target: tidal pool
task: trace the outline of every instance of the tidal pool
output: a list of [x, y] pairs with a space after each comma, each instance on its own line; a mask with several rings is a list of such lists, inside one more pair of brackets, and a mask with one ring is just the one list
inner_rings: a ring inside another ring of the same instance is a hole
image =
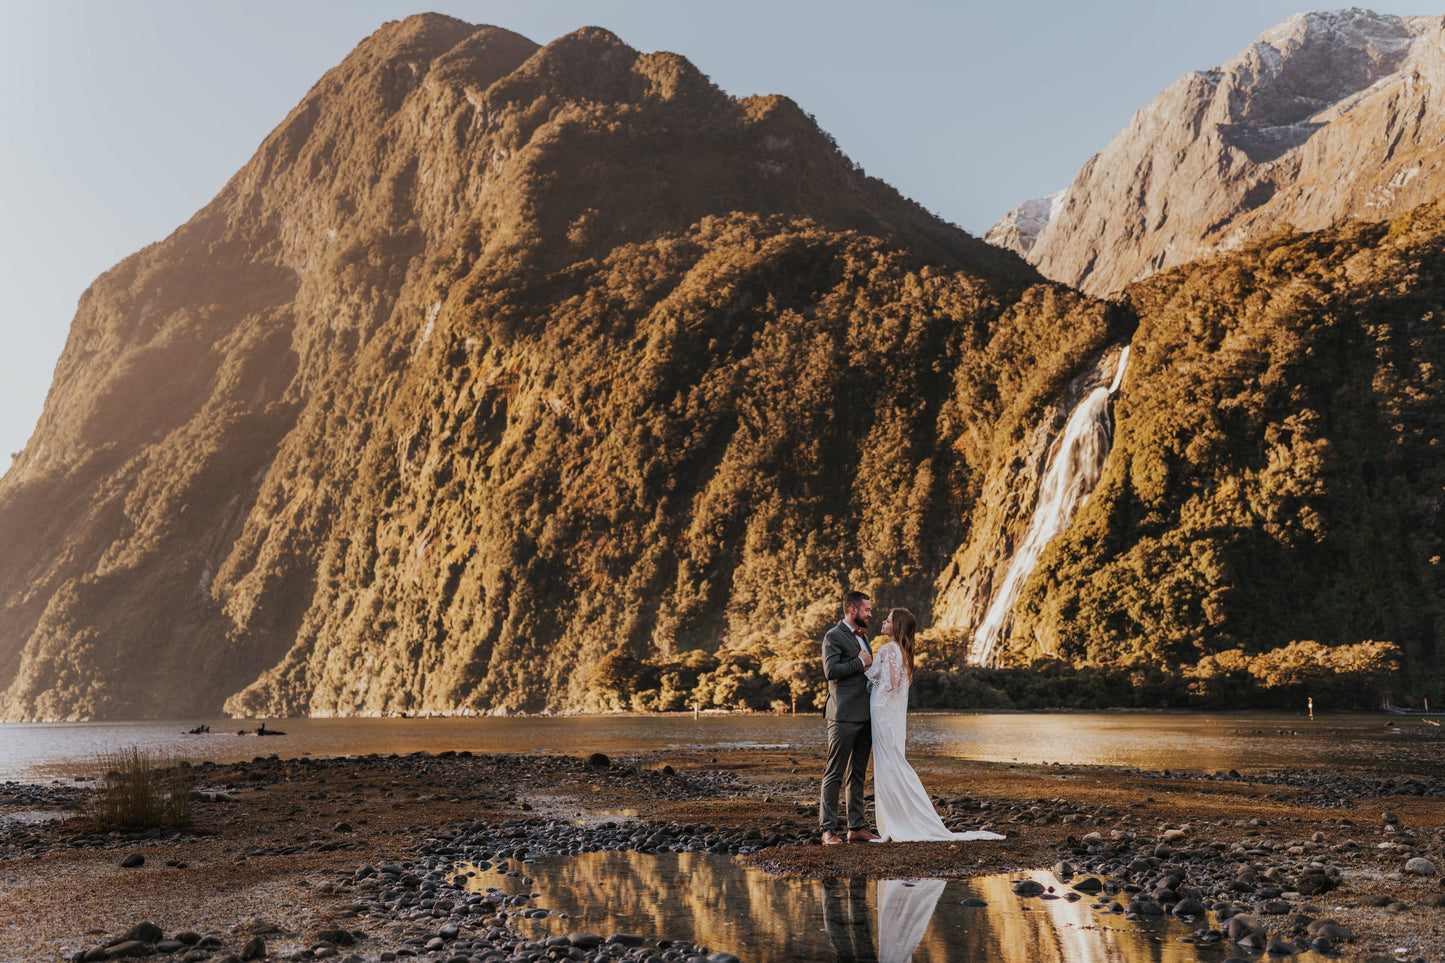
[[[727, 951], [746, 961], [983, 961], [1013, 963], [1220, 963], [1233, 954], [1228, 943], [1209, 945], [1182, 941], [1218, 923], [1213, 917], [1191, 921], [1160, 918], [1133, 920], [1095, 907], [1112, 902], [1078, 894], [1047, 870], [958, 880], [783, 880], [720, 855], [599, 852], [577, 856], [544, 857], [482, 869], [469, 881], [471, 890], [536, 895], [514, 921], [521, 932], [540, 937], [587, 931], [605, 937], [626, 932], [647, 940], [688, 940], [711, 951]], [[1034, 879], [1048, 891], [1043, 897], [1021, 897], [1012, 892], [1015, 881]], [[1290, 958], [1301, 963], [1350, 958], [1306, 953]], [[971, 897], [986, 901], [984, 908], [964, 906]], [[546, 917], [526, 918], [526, 911], [550, 910]]]

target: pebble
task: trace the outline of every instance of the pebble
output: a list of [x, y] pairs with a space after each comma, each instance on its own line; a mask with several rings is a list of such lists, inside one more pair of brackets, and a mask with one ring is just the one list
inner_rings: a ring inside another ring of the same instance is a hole
[[149, 946], [144, 942], [137, 940], [128, 940], [108, 948], [105, 952], [105, 959], [116, 959], [149, 956], [151, 951]]
[[125, 932], [121, 938], [125, 940], [133, 940], [145, 943], [157, 943], [164, 938], [164, 934], [160, 927], [151, 922], [142, 922], [133, 926]]
[[[528, 815], [498, 822], [471, 821], [437, 829], [407, 852], [364, 864], [316, 887], [316, 892], [336, 895], [328, 907], [365, 916], [388, 931], [389, 948], [364, 950], [365, 959], [391, 960], [427, 952], [431, 959], [518, 959], [569, 956], [598, 962], [637, 950], [656, 959], [728, 962], [738, 958], [677, 940], [647, 941], [633, 934], [574, 933], [542, 940], [513, 930], [509, 918], [552, 916], [538, 895], [468, 892], [469, 874], [497, 872], [530, 884], [518, 862], [540, 856], [609, 851], [745, 854], [773, 846], [817, 844], [815, 826], [794, 821], [765, 828], [734, 828], [633, 819], [580, 823], [538, 815], [517, 803]], [[1327, 892], [1339, 886], [1343, 860], [1377, 857], [1366, 850], [1380, 837], [1381, 823], [1340, 819], [1341, 833], [1314, 833], [1291, 839], [1289, 827], [1261, 817], [1240, 821], [1224, 843], [1211, 840], [1208, 822], [1190, 826], [1142, 825], [1131, 819], [1127, 803], [1090, 809], [1060, 800], [1006, 803], [958, 798], [938, 800], [948, 823], [1066, 823], [1106, 827], [1069, 838], [1054, 869], [1058, 878], [1072, 883], [1065, 898], [1100, 897], [1095, 911], [1204, 919], [1211, 910], [1228, 933], [1200, 929], [1189, 940], [1203, 945], [1232, 939], [1240, 949], [1274, 955], [1299, 953], [1303, 944], [1287, 942], [1285, 935], [1304, 937], [1303, 898]], [[643, 782], [660, 799], [740, 793], [726, 772], [645, 770], [603, 758], [497, 758], [494, 763], [584, 774], [594, 784]], [[1318, 798], [1320, 807], [1339, 807], [1341, 800], [1403, 795], [1445, 795], [1445, 784], [1424, 780], [1289, 773], [1241, 775], [1233, 772], [1210, 777], [1290, 788], [1292, 801]], [[1417, 852], [1438, 852], [1438, 843], [1406, 827], [1390, 837], [1390, 855], [1407, 856], [1406, 872], [1431, 875], [1414, 869]], [[306, 953], [317, 959], [337, 957], [356, 940], [344, 929], [312, 934]], [[1327, 921], [1309, 923], [1312, 945], [1334, 947], [1352, 937], [1348, 929]], [[146, 954], [200, 943], [197, 933], [178, 934], [172, 942], [147, 932]], [[247, 781], [288, 778], [280, 761], [257, 760]], [[1020, 897], [1047, 896], [1041, 883], [1020, 879], [1013, 888]], [[126, 940], [76, 955], [78, 959], [102, 949], [102, 960]], [[985, 909], [987, 902], [972, 896], [961, 905]], [[349, 823], [328, 823], [338, 835], [351, 832]], [[1201, 778], [1194, 774], [1164, 774], [1153, 778]], [[306, 766], [324, 771], [326, 761], [305, 761]], [[126, 846], [127, 838], [114, 838], [103, 845]], [[218, 940], [208, 951], [226, 952]], [[1360, 843], [1347, 838], [1354, 826]], [[1256, 914], [1271, 918], [1267, 929]]]

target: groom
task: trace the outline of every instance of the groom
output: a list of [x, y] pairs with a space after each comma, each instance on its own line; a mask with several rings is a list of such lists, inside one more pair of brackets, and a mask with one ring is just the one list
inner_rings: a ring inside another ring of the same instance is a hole
[[847, 841], [867, 841], [878, 837], [865, 827], [864, 785], [871, 747], [871, 727], [867, 681], [863, 673], [872, 662], [865, 631], [871, 616], [871, 602], [867, 594], [854, 590], [844, 594], [845, 619], [826, 633], [822, 649], [828, 692], [825, 715], [827, 730], [828, 751], [822, 786], [820, 813], [824, 845], [842, 844], [845, 825], [839, 818], [838, 807], [839, 791], [846, 775]]

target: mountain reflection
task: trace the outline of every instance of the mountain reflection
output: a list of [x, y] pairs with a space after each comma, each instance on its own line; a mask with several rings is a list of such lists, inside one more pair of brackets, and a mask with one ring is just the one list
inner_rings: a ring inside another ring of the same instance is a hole
[[[514, 861], [501, 868], [521, 871], [535, 880], [531, 885], [493, 870], [482, 871], [471, 883], [478, 892], [492, 885], [507, 893], [539, 893], [530, 905], [560, 913], [541, 920], [516, 919], [516, 926], [533, 935], [591, 932], [604, 936], [629, 932], [650, 940], [684, 939], [712, 951], [726, 951], [749, 961], [826, 960], [865, 963], [968, 961], [1056, 963], [1180, 963], [1196, 958], [1192, 946], [1177, 941], [1195, 926], [1168, 920], [1134, 921], [1092, 910], [1090, 899], [1068, 900], [1068, 886], [1046, 871], [962, 880], [783, 880], [718, 855], [599, 852], [570, 857], [544, 857], [523, 865]], [[1013, 893], [1012, 884], [1023, 877], [1036, 880], [1060, 898], [1021, 898]], [[980, 897], [989, 904], [981, 909], [962, 906], [968, 897]]]

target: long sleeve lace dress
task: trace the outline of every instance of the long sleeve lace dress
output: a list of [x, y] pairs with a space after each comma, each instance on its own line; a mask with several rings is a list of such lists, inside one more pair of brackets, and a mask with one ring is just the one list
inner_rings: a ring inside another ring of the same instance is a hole
[[873, 746], [875, 809], [881, 841], [957, 840], [1002, 839], [1002, 835], [981, 831], [953, 833], [944, 826], [918, 776], [906, 759], [905, 750], [909, 679], [898, 644], [888, 643], [878, 648], [874, 661], [865, 673], [870, 682], [870, 706]]

